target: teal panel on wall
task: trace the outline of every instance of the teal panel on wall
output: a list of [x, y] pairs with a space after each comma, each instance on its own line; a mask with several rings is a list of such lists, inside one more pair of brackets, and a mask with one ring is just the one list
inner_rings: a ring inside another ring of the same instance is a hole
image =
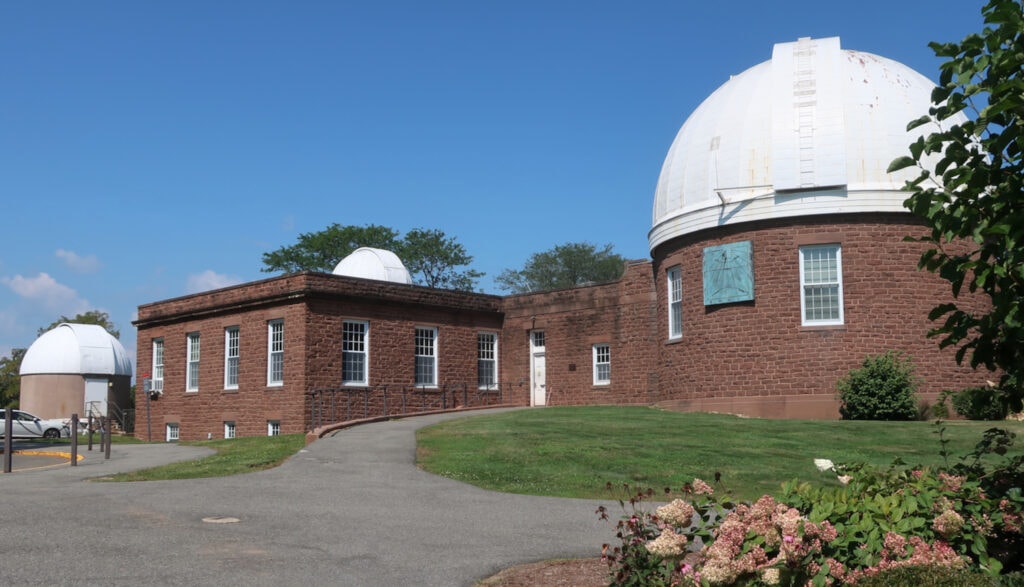
[[711, 305], [754, 300], [754, 279], [751, 241], [741, 241], [722, 245], [707, 247], [703, 249], [703, 279], [704, 305]]

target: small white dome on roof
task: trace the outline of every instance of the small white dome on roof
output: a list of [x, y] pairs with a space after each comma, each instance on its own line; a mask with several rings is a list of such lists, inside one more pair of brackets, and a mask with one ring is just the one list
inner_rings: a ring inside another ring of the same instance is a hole
[[[904, 212], [904, 182], [918, 175], [913, 167], [889, 175], [887, 168], [894, 159], [909, 154], [909, 145], [930, 127], [906, 131], [907, 123], [929, 112], [933, 82], [903, 64], [868, 53], [840, 49], [839, 37], [776, 44], [771, 59], [732, 77], [703, 102], [684, 123], [666, 156], [656, 189], [649, 243], [651, 250], [672, 238], [707, 228], [749, 221], [816, 214], [833, 214], [855, 212]], [[967, 120], [961, 115], [948, 122], [952, 124]]]
[[133, 370], [130, 358], [123, 345], [99, 325], [62, 323], [38, 338], [27, 350], [22, 361], [20, 375], [60, 374], [132, 375]]
[[406, 284], [412, 284], [411, 275], [397, 255], [390, 251], [367, 247], [362, 247], [357, 249], [343, 259], [337, 264], [332, 273], [338, 275]]

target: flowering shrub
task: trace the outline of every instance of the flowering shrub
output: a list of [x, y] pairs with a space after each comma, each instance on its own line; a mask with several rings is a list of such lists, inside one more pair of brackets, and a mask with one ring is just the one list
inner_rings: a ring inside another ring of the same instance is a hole
[[[847, 485], [820, 487], [794, 482], [786, 484], [779, 499], [766, 495], [752, 503], [734, 503], [727, 498], [717, 498], [708, 484], [696, 478], [676, 495], [666, 489], [666, 503], [648, 512], [643, 503], [654, 499], [654, 491], [637, 492], [628, 500], [630, 512], [617, 523], [619, 546], [605, 546], [602, 556], [612, 570], [611, 585], [808, 585], [819, 586], [865, 582], [901, 569], [940, 568], [956, 572], [983, 572], [996, 577], [1002, 572], [1022, 570], [1024, 551], [1024, 497], [1021, 490], [1023, 456], [1017, 455], [995, 466], [982, 457], [1006, 454], [1014, 436], [1004, 431], [988, 431], [976, 451], [957, 464], [936, 470], [895, 464], [885, 469], [865, 465], [835, 466], [836, 472], [849, 479]], [[603, 506], [597, 512], [607, 520], [607, 512]]]

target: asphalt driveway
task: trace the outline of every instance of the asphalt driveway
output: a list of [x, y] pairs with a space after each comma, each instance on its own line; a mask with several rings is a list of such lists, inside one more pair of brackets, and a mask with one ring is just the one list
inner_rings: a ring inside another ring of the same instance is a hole
[[89, 482], [87, 478], [203, 456], [204, 449], [174, 445], [115, 445], [109, 462], [98, 452], [88, 453], [80, 465], [0, 475], [6, 509], [0, 532], [0, 585], [250, 585], [465, 586], [514, 564], [551, 558], [597, 556], [602, 543], [615, 539], [611, 523], [599, 521], [593, 511], [604, 502], [510, 495], [486, 491], [424, 472], [414, 466], [414, 429], [440, 421], [479, 413], [424, 416], [357, 426], [316, 441], [276, 469], [226, 478], [134, 483]]

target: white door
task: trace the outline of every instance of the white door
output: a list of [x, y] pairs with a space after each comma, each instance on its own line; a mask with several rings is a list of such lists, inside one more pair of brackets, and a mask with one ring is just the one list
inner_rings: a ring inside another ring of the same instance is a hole
[[84, 414], [80, 415], [81, 418], [87, 418], [90, 412], [96, 417], [107, 417], [108, 382], [106, 379], [90, 378], [86, 378], [85, 383], [85, 398]]
[[545, 347], [545, 339], [543, 331], [532, 331], [530, 336], [531, 350], [531, 406], [542, 406], [546, 405], [546, 370]]

